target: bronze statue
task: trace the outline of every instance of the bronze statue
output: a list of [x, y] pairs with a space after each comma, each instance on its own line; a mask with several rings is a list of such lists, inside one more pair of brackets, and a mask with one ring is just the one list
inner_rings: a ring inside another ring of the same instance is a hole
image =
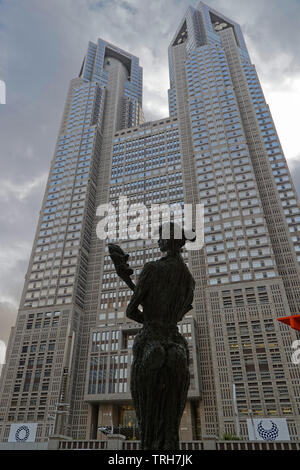
[[[141, 436], [141, 449], [148, 450], [174, 450], [179, 449], [179, 426], [186, 402], [190, 378], [189, 369], [189, 353], [187, 341], [179, 332], [177, 324], [192, 307], [195, 282], [180, 253], [186, 241], [183, 231], [180, 239], [174, 238], [174, 224], [170, 223], [170, 238], [164, 238], [162, 225], [159, 231], [160, 237], [158, 243], [161, 251], [167, 254], [159, 260], [146, 263], [140, 275], [136, 287], [130, 278], [132, 271], [127, 263], [128, 257], [118, 246], [109, 244], [109, 253], [115, 265], [117, 273], [134, 292], [126, 311], [127, 317], [144, 325], [135, 338], [133, 348], [133, 362], [131, 368], [131, 392]], [[142, 312], [138, 307], [142, 305]]]

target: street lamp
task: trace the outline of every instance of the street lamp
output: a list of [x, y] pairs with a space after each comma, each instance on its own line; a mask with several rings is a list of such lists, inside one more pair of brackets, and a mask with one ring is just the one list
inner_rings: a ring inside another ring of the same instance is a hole
[[236, 386], [237, 385], [233, 384], [233, 399], [234, 411], [236, 422], [237, 437], [240, 438], [240, 427], [238, 413], [237, 403], [236, 394]]
[[109, 413], [111, 420], [111, 434], [112, 436], [114, 432], [113, 423], [112, 412], [110, 412], [110, 415]]
[[253, 429], [254, 439], [256, 442], [257, 438], [256, 431], [254, 423], [253, 414], [253, 413], [252, 409], [249, 409], [249, 413], [251, 421], [251, 422]]

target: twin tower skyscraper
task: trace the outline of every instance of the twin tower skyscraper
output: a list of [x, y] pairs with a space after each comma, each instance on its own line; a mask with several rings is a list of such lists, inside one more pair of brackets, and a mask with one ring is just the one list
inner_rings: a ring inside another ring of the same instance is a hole
[[[128, 432], [136, 424], [130, 396], [130, 371], [132, 341], [141, 325], [126, 319], [125, 312], [130, 296], [127, 286], [117, 278], [107, 251], [107, 241], [97, 238], [98, 206], [104, 204], [117, 205], [119, 196], [127, 196], [130, 204], [143, 203], [147, 208], [154, 204], [204, 204], [205, 244], [201, 250], [185, 252], [184, 256], [196, 281], [194, 308], [178, 326], [189, 342], [191, 361], [191, 387], [180, 429], [181, 441], [197, 440], [206, 435], [220, 437], [239, 433], [245, 439], [249, 438], [249, 422], [256, 418], [271, 420], [279, 419], [286, 424], [290, 440], [300, 438], [300, 369], [291, 360], [296, 333], [276, 319], [300, 312], [300, 210], [298, 197], [254, 66], [251, 62], [239, 25], [200, 1], [197, 8], [189, 7], [169, 46], [170, 89], [169, 94], [169, 117], [145, 123], [142, 108], [142, 70], [136, 57], [103, 40], [90, 44], [78, 77], [71, 81], [43, 202], [16, 323], [11, 334], [0, 387], [0, 441], [7, 441], [13, 424], [19, 423], [34, 430], [34, 440], [44, 441], [52, 434], [79, 439], [102, 439], [101, 426], [119, 426]], [[154, 241], [120, 237], [137, 276], [145, 262], [161, 256]]]

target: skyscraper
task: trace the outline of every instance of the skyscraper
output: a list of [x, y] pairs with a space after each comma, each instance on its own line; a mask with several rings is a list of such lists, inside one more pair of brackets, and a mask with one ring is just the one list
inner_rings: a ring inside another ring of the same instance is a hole
[[[130, 295], [127, 286], [117, 278], [107, 252], [106, 242], [97, 237], [97, 207], [102, 204], [117, 205], [119, 196], [127, 196], [129, 204], [173, 203], [178, 208], [185, 204], [205, 204], [205, 245], [203, 249], [183, 253], [196, 281], [194, 308], [179, 326], [189, 341], [191, 356], [191, 387], [180, 430], [182, 440], [200, 439], [204, 435], [237, 434], [233, 395], [234, 384], [241, 436], [248, 438], [247, 420], [254, 418], [286, 419], [291, 439], [299, 439], [299, 369], [291, 360], [293, 342], [298, 334], [276, 321], [278, 317], [300, 312], [300, 214], [298, 197], [254, 66], [251, 62], [239, 25], [201, 2], [197, 7], [188, 9], [169, 46], [170, 87], [169, 94], [170, 117], [152, 122], [144, 122], [142, 107], [142, 70], [136, 57], [102, 40], [90, 44], [78, 77], [71, 81], [30, 260], [16, 324], [11, 334], [6, 365], [2, 374], [0, 390], [0, 440], [7, 440], [12, 423], [38, 423], [36, 440], [46, 440], [52, 429], [51, 416], [55, 416], [54, 432], [77, 439], [101, 438], [100, 426], [133, 426], [135, 415], [130, 401], [129, 380], [132, 340], [140, 325], [126, 319], [124, 314]], [[154, 241], [139, 239], [122, 240], [122, 246], [130, 255], [131, 264], [137, 276], [145, 262], [160, 256]]]

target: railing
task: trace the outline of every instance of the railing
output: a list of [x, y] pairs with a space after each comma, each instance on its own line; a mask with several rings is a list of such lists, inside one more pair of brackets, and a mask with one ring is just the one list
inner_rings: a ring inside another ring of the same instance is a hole
[[[200, 441], [191, 441], [187, 442], [180, 442], [180, 450], [203, 450], [203, 443]], [[124, 441], [122, 446], [123, 450], [139, 450], [140, 448], [140, 441]]]
[[252, 450], [256, 451], [263, 450], [300, 450], [300, 442], [260, 442], [238, 441], [216, 441], [216, 450]]
[[122, 450], [139, 450], [140, 448], [140, 441], [123, 441], [122, 446]]
[[181, 441], [180, 444], [180, 450], [203, 450], [203, 442], [201, 441]]
[[83, 441], [79, 440], [81, 441], [71, 440], [73, 441], [59, 441], [59, 445], [58, 449], [61, 450], [106, 450], [108, 441], [99, 441], [95, 440]]
[[[300, 450], [300, 442], [261, 442], [239, 441], [215, 441], [215, 450], [230, 450], [228, 451], [237, 450], [252, 450], [256, 451], [263, 450]], [[108, 440], [102, 441], [93, 440], [85, 441], [79, 441], [74, 440], [70, 441], [59, 441], [58, 450], [108, 450]], [[180, 443], [180, 450], [188, 450], [195, 451], [205, 449], [205, 442], [201, 441], [184, 441]], [[121, 446], [119, 449], [131, 451], [135, 451], [140, 449], [140, 441], [130, 440], [132, 441], [122, 441]]]

